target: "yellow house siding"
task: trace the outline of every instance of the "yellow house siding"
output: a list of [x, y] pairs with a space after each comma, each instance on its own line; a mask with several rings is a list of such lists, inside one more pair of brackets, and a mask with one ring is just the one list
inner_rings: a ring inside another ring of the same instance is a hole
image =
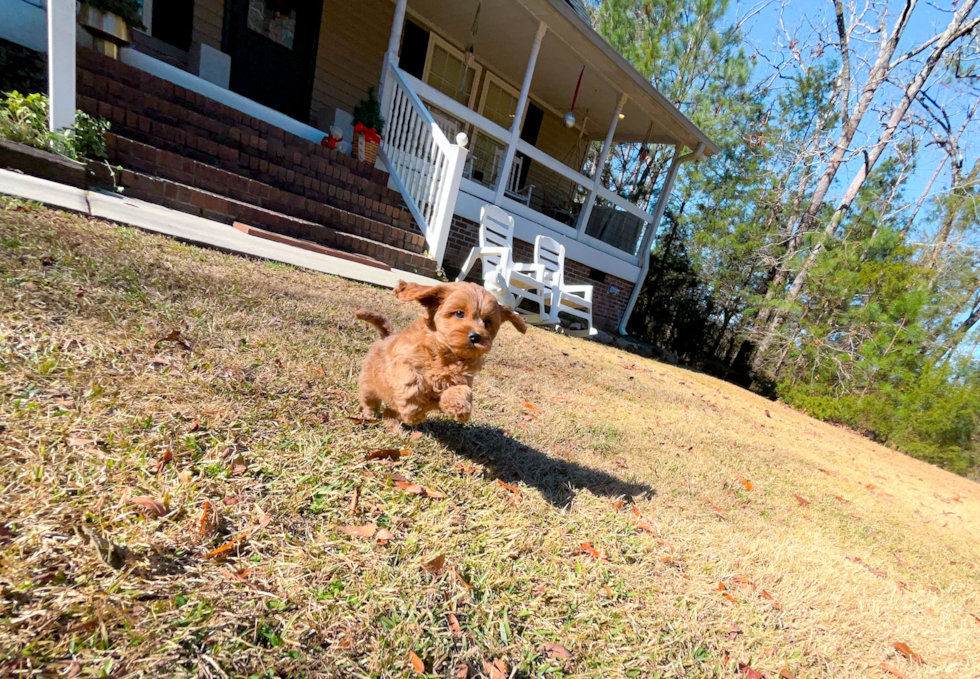
[[192, 41], [203, 43], [220, 50], [222, 41], [223, 25], [223, 17], [225, 4], [225, 0], [196, 0], [194, 7], [194, 21], [192, 37]]
[[380, 81], [384, 55], [387, 47], [394, 9], [393, 3], [376, 0], [367, 0], [359, 3], [337, 0], [324, 0], [324, 6], [314, 79], [310, 120], [322, 129], [332, 124], [336, 107], [350, 112], [371, 86], [377, 87]]

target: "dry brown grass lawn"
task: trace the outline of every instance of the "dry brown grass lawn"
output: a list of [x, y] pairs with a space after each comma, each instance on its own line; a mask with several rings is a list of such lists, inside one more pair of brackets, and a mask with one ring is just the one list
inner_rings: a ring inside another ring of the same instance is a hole
[[[0, 214], [0, 676], [402, 677], [412, 675], [414, 652], [429, 676], [492, 676], [484, 661], [503, 660], [514, 677], [755, 677], [741, 662], [768, 677], [886, 677], [881, 662], [911, 678], [980, 676], [980, 487], [709, 377], [546, 332], [503, 330], [478, 385], [476, 421], [467, 426], [431, 420], [409, 442], [390, 438], [379, 426], [355, 423], [357, 370], [374, 332], [351, 319], [354, 305], [370, 305], [404, 324], [416, 311], [385, 291], [286, 267], [228, 256], [84, 218], [8, 201]], [[367, 523], [393, 533], [386, 545], [339, 530]], [[394, 476], [446, 493], [445, 500], [407, 494], [393, 484]], [[413, 454], [397, 462], [363, 461], [366, 451], [407, 447]], [[926, 661], [917, 665], [894, 650], [905, 642]], [[571, 658], [548, 657], [548, 642], [566, 647]], [[421, 566], [441, 554], [445, 565], [433, 575]], [[158, 341], [177, 329], [187, 343]]]

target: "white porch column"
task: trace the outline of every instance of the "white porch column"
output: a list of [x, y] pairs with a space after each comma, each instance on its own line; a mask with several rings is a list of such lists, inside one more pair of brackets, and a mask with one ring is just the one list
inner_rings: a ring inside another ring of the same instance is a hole
[[619, 99], [603, 145], [595, 171], [592, 189], [580, 213], [577, 228], [577, 238], [580, 238], [585, 231], [595, 202], [596, 192], [602, 185], [602, 173], [607, 162], [613, 139], [618, 123], [620, 115], [628, 98], [628, 94], [622, 93]]
[[514, 119], [510, 132], [510, 137], [500, 169], [495, 189], [494, 204], [500, 205], [507, 185], [516, 152], [516, 148], [522, 125], [523, 112], [526, 106], [530, 87], [542, 41], [548, 28], [546, 23], [542, 21], [540, 23], [533, 42], [516, 108]]
[[388, 59], [392, 61], [397, 65], [400, 42], [403, 30], [407, 4], [407, 0], [396, 0], [394, 14], [387, 52]]
[[75, 120], [76, 98], [76, 0], [47, 0], [48, 75], [48, 91], [50, 102], [50, 114], [49, 127], [51, 131], [57, 131], [74, 126]]
[[666, 208], [667, 203], [672, 187], [681, 164], [689, 160], [696, 160], [702, 156], [706, 147], [702, 141], [695, 151], [682, 156], [680, 153], [682, 146], [676, 146], [668, 173], [661, 190], [652, 220], [649, 224], [648, 231], [644, 236], [639, 252], [642, 259], [642, 266], [618, 329], [620, 334], [625, 336], [627, 324], [646, 278], [649, 268], [649, 262], [651, 246]]

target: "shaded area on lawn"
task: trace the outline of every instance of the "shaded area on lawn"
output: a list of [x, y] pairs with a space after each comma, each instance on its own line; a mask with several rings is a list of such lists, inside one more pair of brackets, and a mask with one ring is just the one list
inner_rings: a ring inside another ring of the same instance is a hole
[[520, 481], [538, 489], [547, 501], [556, 507], [565, 508], [574, 500], [576, 490], [585, 489], [597, 496], [645, 499], [655, 496], [657, 491], [647, 484], [628, 482], [602, 471], [575, 463], [551, 457], [512, 438], [503, 429], [482, 425], [465, 425], [449, 420], [431, 420], [420, 425], [419, 429], [433, 435], [442, 445], [458, 454], [487, 466], [495, 477], [505, 481]]

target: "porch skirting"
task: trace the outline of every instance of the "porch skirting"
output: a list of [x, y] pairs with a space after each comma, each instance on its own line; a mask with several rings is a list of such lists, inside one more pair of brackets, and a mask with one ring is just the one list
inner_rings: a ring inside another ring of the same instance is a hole
[[[593, 306], [593, 322], [597, 328], [614, 334], [621, 320], [634, 287], [632, 282], [606, 273], [603, 281], [589, 279], [591, 267], [576, 261], [565, 258], [565, 279], [570, 284], [590, 284], [594, 287]], [[448, 273], [454, 273], [461, 268], [471, 249], [478, 245], [479, 224], [455, 214], [453, 219], [443, 264]], [[514, 243], [514, 261], [529, 262], [533, 261], [533, 244], [515, 238]], [[470, 273], [468, 280], [479, 282], [482, 278], [479, 262]]]

